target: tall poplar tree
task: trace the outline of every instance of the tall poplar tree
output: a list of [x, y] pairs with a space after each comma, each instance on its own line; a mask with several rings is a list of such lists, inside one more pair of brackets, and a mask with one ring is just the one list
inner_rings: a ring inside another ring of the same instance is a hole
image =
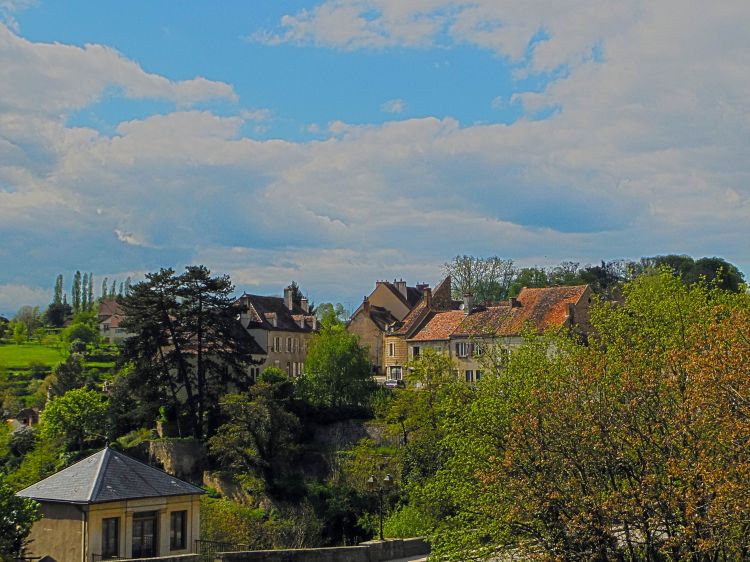
[[57, 305], [61, 305], [63, 300], [63, 275], [59, 274], [56, 279], [53, 300], [53, 304]]
[[94, 288], [93, 290], [94, 282], [93, 273], [89, 273], [88, 293], [88, 297], [87, 301], [88, 305], [88, 311], [93, 310], [94, 304]]
[[81, 311], [82, 297], [82, 287], [81, 274], [80, 270], [75, 272], [72, 288], [72, 301], [73, 313], [76, 314]]
[[88, 273], [84, 273], [83, 278], [81, 290], [81, 311], [87, 311], [89, 308], [88, 300], [89, 288], [89, 277]]

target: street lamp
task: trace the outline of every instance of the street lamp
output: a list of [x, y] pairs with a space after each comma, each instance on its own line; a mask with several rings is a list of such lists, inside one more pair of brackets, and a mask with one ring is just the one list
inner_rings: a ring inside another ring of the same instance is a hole
[[394, 480], [390, 474], [386, 474], [382, 480], [377, 479], [374, 475], [370, 475], [367, 481], [368, 488], [372, 490], [377, 491], [379, 500], [378, 504], [379, 508], [379, 540], [384, 541], [383, 528], [383, 495], [385, 490], [389, 489], [393, 486]]

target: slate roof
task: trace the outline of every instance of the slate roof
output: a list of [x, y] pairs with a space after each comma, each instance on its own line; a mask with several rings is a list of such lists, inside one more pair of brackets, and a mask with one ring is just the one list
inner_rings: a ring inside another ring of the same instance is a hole
[[203, 490], [155, 468], [149, 466], [110, 448], [106, 448], [64, 469], [41, 481], [18, 492], [18, 496], [31, 498], [42, 501], [78, 504], [90, 504], [140, 498], [203, 494]]
[[[268, 330], [274, 330], [295, 332], [312, 332], [314, 323], [313, 315], [306, 313], [296, 302], [291, 311], [286, 305], [283, 297], [263, 296], [248, 294], [243, 294], [238, 300], [238, 304], [242, 307], [247, 318], [246, 328], [262, 328]], [[300, 326], [300, 318], [304, 318], [303, 327]], [[274, 317], [276, 321], [276, 326], [272, 325]]]

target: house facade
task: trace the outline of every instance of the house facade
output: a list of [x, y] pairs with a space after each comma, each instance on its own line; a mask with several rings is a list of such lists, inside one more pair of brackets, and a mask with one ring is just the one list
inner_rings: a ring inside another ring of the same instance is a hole
[[413, 352], [410, 352], [408, 341], [434, 314], [441, 312], [447, 312], [458, 308], [459, 304], [451, 299], [451, 278], [447, 277], [435, 287], [434, 291], [427, 287], [423, 290], [421, 298], [408, 314], [400, 321], [387, 324], [382, 343], [383, 370], [387, 380], [402, 380], [407, 364], [413, 357]]
[[131, 335], [121, 325], [126, 317], [119, 303], [114, 299], [105, 299], [99, 302], [98, 321], [99, 333], [103, 340], [110, 343], [118, 344]]
[[236, 301], [240, 308], [240, 323], [252, 336], [262, 349], [264, 362], [253, 367], [251, 373], [254, 377], [268, 367], [277, 367], [293, 377], [301, 375], [304, 371], [304, 363], [307, 353], [308, 342], [318, 330], [318, 320], [310, 311], [307, 299], [303, 297], [295, 297], [293, 288], [289, 286], [284, 291], [284, 297], [262, 296], [245, 293]]
[[384, 347], [384, 339], [388, 326], [403, 320], [420, 301], [429, 285], [421, 284], [412, 287], [402, 280], [392, 282], [388, 281], [377, 281], [374, 289], [369, 296], [365, 297], [362, 303], [352, 315], [347, 327], [349, 332], [358, 336], [361, 345], [365, 346], [368, 350], [373, 375], [385, 375], [385, 366], [383, 353]]
[[112, 449], [106, 448], [91, 456], [21, 491], [16, 494], [39, 501], [42, 518], [34, 524], [29, 537], [30, 543], [26, 551], [26, 557], [47, 557], [58, 562], [98, 562], [105, 559], [132, 559], [189, 554], [194, 551], [194, 541], [199, 538], [200, 522], [199, 498], [203, 490]]

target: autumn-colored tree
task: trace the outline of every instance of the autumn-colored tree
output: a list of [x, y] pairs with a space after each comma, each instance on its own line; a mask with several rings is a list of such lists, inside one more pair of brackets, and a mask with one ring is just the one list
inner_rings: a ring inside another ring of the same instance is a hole
[[717, 561], [746, 559], [750, 516], [750, 460], [748, 453], [750, 409], [750, 306], [746, 297], [698, 284], [688, 287], [668, 271], [640, 277], [624, 288], [624, 304], [601, 304], [591, 316], [597, 334], [588, 347], [556, 334], [531, 338], [501, 370], [486, 376], [469, 408], [464, 406], [443, 440], [447, 458], [443, 467], [418, 492], [446, 509], [442, 530], [436, 535], [435, 553], [448, 559], [489, 558], [504, 550], [539, 560]]

